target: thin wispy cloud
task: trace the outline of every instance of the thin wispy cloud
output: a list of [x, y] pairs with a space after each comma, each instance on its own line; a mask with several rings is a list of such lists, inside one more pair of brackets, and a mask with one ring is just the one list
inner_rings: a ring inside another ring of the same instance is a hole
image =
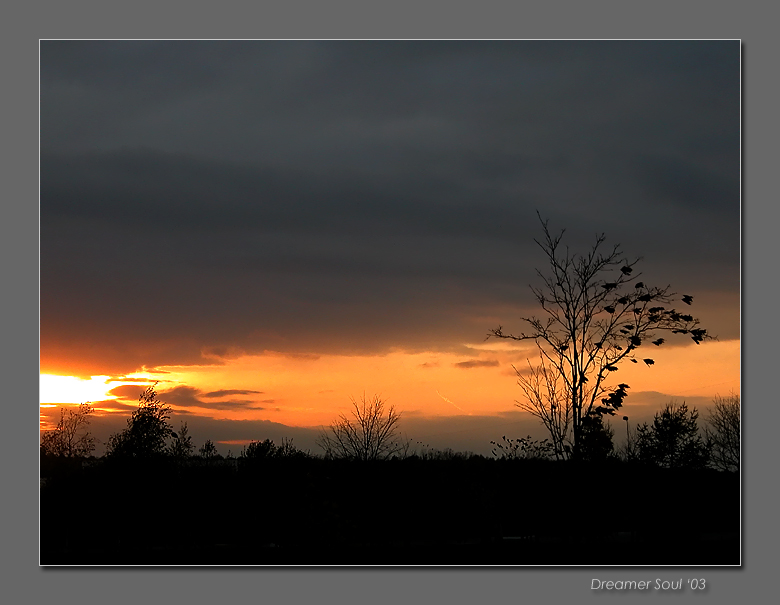
[[498, 360], [467, 360], [469, 361], [458, 362], [453, 365], [458, 368], [465, 369], [479, 368], [486, 367], [495, 367], [499, 366]]

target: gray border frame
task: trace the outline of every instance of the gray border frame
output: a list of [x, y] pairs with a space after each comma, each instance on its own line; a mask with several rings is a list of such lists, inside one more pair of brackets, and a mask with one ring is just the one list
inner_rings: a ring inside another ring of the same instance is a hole
[[[17, 3], [7, 14], [2, 73], [12, 76], [5, 89], [12, 102], [6, 114], [5, 176], [10, 185], [3, 209], [2, 259], [6, 284], [4, 333], [8, 335], [3, 352], [3, 374], [9, 387], [5, 391], [7, 427], [19, 426], [3, 446], [3, 469], [12, 482], [7, 489], [5, 594], [36, 602], [79, 596], [83, 603], [162, 603], [172, 600], [198, 604], [230, 599], [285, 603], [332, 602], [347, 603], [475, 603], [508, 598], [532, 603], [595, 602], [618, 593], [621, 599], [661, 598], [658, 593], [591, 592], [589, 579], [707, 578], [708, 590], [702, 594], [687, 592], [675, 596], [731, 603], [754, 592], [772, 594], [775, 524], [769, 516], [777, 508], [768, 479], [775, 452], [768, 447], [778, 414], [768, 395], [773, 333], [755, 338], [773, 298], [769, 245], [776, 216], [768, 196], [775, 167], [773, 124], [777, 48], [771, 19], [764, 3], [686, 2], [625, 3], [616, 1], [515, 3], [414, 2], [399, 3], [338, 2], [228, 3], [206, 7], [205, 3], [145, 2], [116, 5], [85, 1]], [[37, 421], [32, 412], [37, 406], [38, 265], [37, 142], [38, 40], [44, 38], [740, 38], [743, 42], [743, 85], [742, 396], [750, 402], [743, 416], [743, 564], [741, 568], [623, 569], [514, 568], [498, 569], [277, 569], [243, 568], [141, 569], [39, 568], [37, 564]]]

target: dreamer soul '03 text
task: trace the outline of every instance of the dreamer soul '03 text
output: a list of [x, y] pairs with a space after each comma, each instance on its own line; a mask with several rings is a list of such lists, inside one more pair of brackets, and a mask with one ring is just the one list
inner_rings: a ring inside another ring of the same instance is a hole
[[682, 578], [675, 580], [663, 580], [657, 577], [656, 579], [640, 580], [610, 580], [592, 579], [591, 584], [591, 590], [660, 590], [664, 591], [671, 590], [682, 590], [688, 587], [693, 590], [704, 590], [706, 587], [706, 579], [694, 578], [688, 579], [684, 582]]

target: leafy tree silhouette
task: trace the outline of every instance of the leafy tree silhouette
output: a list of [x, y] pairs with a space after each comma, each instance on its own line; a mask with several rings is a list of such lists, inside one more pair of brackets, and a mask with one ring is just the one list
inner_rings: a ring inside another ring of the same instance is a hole
[[277, 458], [292, 458], [309, 457], [308, 453], [298, 449], [293, 443], [293, 439], [283, 438], [282, 444], [277, 446], [273, 440], [267, 439], [262, 441], [254, 440], [249, 443], [240, 453], [240, 457], [249, 460], [256, 460]]
[[109, 439], [107, 445], [107, 455], [111, 457], [132, 458], [153, 458], [168, 455], [167, 440], [176, 435], [169, 422], [171, 407], [158, 400], [155, 388], [157, 383], [142, 392], [139, 398], [139, 406], [127, 421], [127, 428], [120, 432], [112, 435]]
[[603, 461], [613, 455], [614, 450], [614, 446], [613, 442], [614, 432], [608, 424], [605, 425], [601, 414], [596, 413], [592, 413], [587, 415], [582, 419], [580, 451], [580, 458], [585, 461], [594, 462]]
[[204, 444], [200, 449], [199, 447], [199, 453], [202, 458], [208, 460], [212, 460], [220, 458], [220, 456], [213, 442], [209, 438]]
[[[535, 316], [521, 318], [531, 329], [517, 335], [505, 333], [500, 325], [488, 333], [488, 337], [535, 341], [542, 362], [528, 374], [515, 370], [527, 400], [516, 404], [521, 408], [538, 417], [549, 431], [558, 457], [581, 458], [582, 442], [589, 417], [614, 415], [627, 395], [628, 383], [609, 387], [609, 378], [625, 360], [638, 364], [637, 350], [648, 343], [658, 346], [664, 345], [664, 337], [653, 340], [659, 332], [688, 335], [698, 344], [711, 337], [694, 316], [679, 312], [672, 306], [677, 296], [669, 287], [655, 287], [636, 280], [642, 273], [635, 273], [635, 267], [641, 259], [627, 260], [618, 244], [605, 250], [605, 236], [600, 234], [587, 254], [574, 254], [561, 244], [564, 231], [553, 237], [546, 221], [538, 214], [544, 233], [543, 241], [535, 240], [546, 256], [549, 264], [549, 274], [536, 270], [543, 286], [531, 288], [544, 313], [541, 318]], [[681, 301], [690, 306], [693, 297], [685, 294]], [[649, 366], [654, 364], [652, 357], [639, 358]]]
[[81, 404], [75, 409], [60, 408], [61, 414], [60, 419], [55, 429], [44, 433], [41, 438], [40, 448], [41, 454], [45, 456], [68, 457], [87, 457], [94, 451], [96, 441], [87, 429], [90, 422], [90, 417], [94, 412], [94, 408], [89, 401]]
[[708, 464], [710, 448], [698, 431], [698, 413], [696, 409], [689, 410], [684, 401], [682, 404], [668, 403], [661, 412], [656, 413], [652, 425], [644, 423], [637, 428], [636, 444], [638, 460], [666, 468], [685, 468], [702, 469]]

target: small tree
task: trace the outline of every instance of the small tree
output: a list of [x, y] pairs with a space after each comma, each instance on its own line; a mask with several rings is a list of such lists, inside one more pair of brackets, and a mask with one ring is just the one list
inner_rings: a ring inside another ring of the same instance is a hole
[[[573, 254], [561, 245], [564, 230], [557, 236], [551, 235], [547, 222], [540, 218], [545, 238], [537, 242], [549, 261], [549, 273], [536, 272], [544, 285], [531, 288], [543, 311], [543, 316], [521, 318], [531, 329], [517, 335], [504, 333], [501, 325], [490, 331], [488, 337], [535, 341], [542, 365], [532, 369], [530, 376], [517, 375], [528, 402], [517, 405], [541, 419], [550, 433], [557, 455], [580, 457], [586, 419], [593, 416], [614, 415], [621, 406], [630, 385], [609, 386], [609, 379], [622, 362], [654, 364], [652, 357], [637, 355], [639, 348], [650, 344], [661, 347], [666, 339], [656, 337], [659, 333], [688, 335], [698, 344], [710, 337], [697, 319], [670, 306], [678, 298], [670, 287], [653, 287], [637, 279], [642, 275], [633, 269], [641, 259], [628, 260], [618, 245], [604, 251], [605, 236], [600, 234], [586, 255]], [[692, 304], [693, 296], [683, 295], [680, 300], [687, 305]]]
[[682, 404], [668, 403], [660, 413], [656, 413], [652, 426], [645, 423], [637, 428], [636, 445], [639, 460], [666, 468], [702, 468], [707, 465], [709, 457], [709, 447], [699, 433], [697, 424], [698, 414], [697, 409], [689, 410], [684, 401]]
[[157, 399], [157, 394], [155, 390], [156, 383], [142, 392], [139, 398], [139, 406], [132, 414], [131, 418], [127, 420], [127, 428], [109, 438], [107, 446], [107, 454], [114, 457], [147, 458], [163, 456], [168, 453], [167, 440], [175, 435], [169, 422], [171, 407]]
[[80, 404], [77, 409], [69, 409], [61, 408], [61, 417], [55, 429], [44, 433], [41, 438], [40, 449], [42, 455], [46, 456], [69, 457], [85, 457], [90, 455], [95, 448], [95, 439], [87, 429], [90, 422], [90, 415], [94, 414], [94, 409], [90, 402]]
[[727, 471], [738, 471], [740, 466], [740, 452], [741, 438], [740, 421], [741, 415], [740, 396], [733, 393], [727, 397], [716, 396], [713, 407], [709, 411], [706, 419], [709, 426], [704, 427], [707, 442], [711, 450], [710, 464], [717, 469]]
[[206, 460], [213, 460], [219, 458], [219, 454], [213, 442], [209, 438], [204, 444], [200, 449], [199, 447], [199, 453], [202, 458]]
[[170, 450], [173, 457], [180, 460], [190, 458], [195, 447], [189, 434], [187, 423], [185, 422], [180, 425], [179, 433], [173, 433], [173, 441]]
[[261, 441], [252, 441], [242, 450], [241, 457], [248, 460], [261, 460], [273, 458], [277, 456], [277, 447], [272, 440], [268, 439]]
[[281, 445], [276, 445], [272, 440], [268, 439], [261, 441], [254, 440], [244, 447], [240, 455], [241, 459], [247, 461], [258, 461], [272, 459], [308, 458], [309, 454], [297, 448], [293, 443], [293, 439], [283, 438]]
[[351, 398], [353, 409], [351, 418], [343, 414], [322, 433], [316, 443], [325, 451], [326, 458], [344, 458], [364, 461], [369, 460], [386, 459], [403, 453], [407, 447], [398, 433], [398, 426], [400, 415], [391, 404], [385, 413], [385, 404], [378, 395], [368, 400], [364, 394], [359, 402]]
[[604, 423], [602, 414], [593, 413], [583, 417], [580, 450], [580, 459], [584, 461], [593, 462], [603, 461], [612, 456], [614, 452], [614, 432], [610, 425]]

